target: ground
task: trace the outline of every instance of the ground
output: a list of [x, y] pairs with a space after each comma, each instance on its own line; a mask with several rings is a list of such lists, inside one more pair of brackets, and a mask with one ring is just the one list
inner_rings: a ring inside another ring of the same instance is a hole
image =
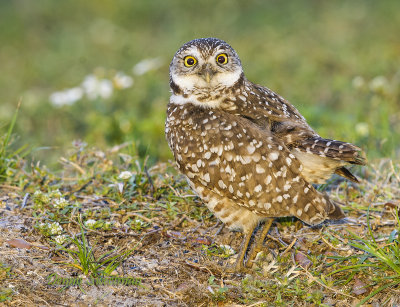
[[[335, 177], [327, 186], [318, 187], [343, 205], [347, 218], [335, 223], [328, 222], [312, 228], [293, 218], [281, 218], [275, 220], [264, 246], [250, 270], [243, 273], [228, 273], [227, 268], [234, 263], [242, 236], [223, 227], [193, 193], [172, 165], [162, 163], [147, 167], [145, 162], [139, 162], [129, 155], [129, 145], [120, 146], [104, 152], [85, 148], [83, 144], [76, 144], [75, 149], [60, 160], [61, 169], [53, 172], [38, 163], [30, 165], [20, 158], [15, 161], [1, 186], [0, 199], [0, 303], [15, 306], [109, 306], [232, 306], [236, 305], [255, 306], [354, 306], [361, 303], [367, 306], [398, 306], [400, 302], [400, 256], [398, 207], [400, 198], [398, 166], [389, 160], [380, 160], [356, 171], [361, 181], [358, 186]], [[89, 285], [90, 277], [135, 277], [136, 285]], [[82, 278], [81, 287], [56, 285], [54, 276], [71, 280]], [[116, 256], [115, 269], [105, 269], [112, 261], [103, 264], [94, 269], [89, 262], [99, 264], [101, 256], [109, 252], [104, 258]], [[88, 262], [73, 256], [83, 255], [82, 247], [93, 252], [85, 254]]]

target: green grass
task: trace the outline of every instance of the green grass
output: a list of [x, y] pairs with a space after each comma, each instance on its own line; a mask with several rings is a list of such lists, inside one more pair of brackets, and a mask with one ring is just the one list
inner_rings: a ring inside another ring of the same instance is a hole
[[13, 296], [13, 292], [11, 288], [0, 288], [0, 302], [4, 302], [9, 301], [11, 300]]
[[[31, 271], [30, 257], [36, 257], [46, 264], [43, 279], [56, 268], [64, 278], [75, 278], [78, 274], [93, 277], [126, 273], [128, 277], [139, 278], [143, 285], [143, 295], [166, 299], [162, 296], [167, 293], [172, 301], [195, 305], [201, 302], [274, 306], [296, 305], [300, 303], [326, 305], [331, 301], [356, 305], [361, 302], [395, 303], [399, 284], [400, 258], [398, 205], [399, 193], [398, 164], [383, 159], [379, 164], [366, 167], [360, 184], [356, 186], [351, 183], [333, 181], [323, 191], [342, 203], [349, 220], [343, 224], [328, 224], [318, 228], [305, 227], [301, 222], [291, 217], [276, 219], [265, 246], [248, 275], [227, 274], [225, 268], [234, 262], [233, 256], [240, 246], [241, 236], [224, 229], [217, 235], [216, 219], [193, 193], [182, 176], [170, 164], [160, 163], [152, 165], [146, 161], [139, 161], [132, 153], [131, 144], [101, 152], [77, 142], [73, 150], [68, 152], [60, 160], [63, 169], [51, 169], [38, 163], [31, 165], [16, 155], [11, 158], [15, 171], [8, 174], [3, 186], [2, 208], [13, 198], [19, 205], [11, 215], [33, 226], [28, 240], [51, 247], [51, 257], [33, 250], [18, 259]], [[26, 271], [14, 270], [9, 259], [3, 262], [8, 269], [0, 283], [6, 300], [20, 300], [22, 288], [26, 285]], [[368, 291], [360, 295], [352, 293], [356, 277], [365, 284]], [[47, 290], [38, 295], [46, 300], [54, 295]], [[9, 281], [16, 285], [15, 292], [7, 291]], [[8, 209], [0, 211], [2, 221], [7, 219]], [[147, 263], [154, 265], [153, 269], [146, 268]], [[296, 257], [300, 252], [304, 259]], [[118, 293], [126, 295], [121, 288]]]
[[15, 171], [17, 158], [18, 156], [23, 157], [28, 154], [27, 145], [22, 146], [17, 149], [11, 149], [13, 135], [12, 135], [17, 119], [18, 112], [20, 108], [21, 102], [19, 102], [17, 108], [14, 113], [10, 122], [7, 130], [4, 134], [0, 136], [0, 182], [6, 181], [7, 177]]
[[[332, 264], [339, 264], [339, 268], [332, 272], [330, 275], [334, 275], [338, 273], [346, 271], [352, 276], [359, 275], [370, 275], [370, 283], [364, 287], [375, 287], [372, 291], [356, 305], [360, 306], [365, 303], [371, 298], [387, 288], [397, 288], [400, 284], [400, 243], [399, 238], [400, 224], [399, 213], [396, 209], [393, 213], [397, 223], [396, 228], [392, 230], [384, 243], [378, 243], [375, 237], [368, 219], [368, 236], [362, 238], [349, 230], [349, 245], [363, 252], [351, 256], [343, 257], [333, 257], [336, 261]], [[352, 263], [350, 265], [346, 263]]]
[[[0, 80], [0, 180], [5, 193], [21, 198], [20, 213], [33, 224], [32, 235], [68, 256], [66, 275], [79, 273], [91, 276], [108, 275], [133, 254], [151, 259], [155, 254], [168, 260], [168, 269], [149, 277], [147, 271], [131, 270], [146, 282], [151, 295], [169, 294], [172, 303], [234, 303], [284, 306], [302, 303], [324, 306], [328, 297], [343, 303], [362, 304], [368, 302], [395, 303], [400, 280], [399, 212], [392, 213], [397, 225], [381, 225], [378, 216], [389, 218], [385, 203], [398, 204], [398, 164], [381, 160], [361, 172], [362, 183], [358, 186], [334, 180], [319, 188], [343, 203], [345, 212], [360, 223], [357, 227], [350, 223], [351, 232], [336, 225], [321, 231], [309, 229], [304, 233], [305, 241], [286, 251], [293, 238], [288, 234], [302, 230], [302, 224], [290, 218], [276, 220], [277, 241], [268, 240], [268, 249], [274, 257], [262, 256], [249, 276], [226, 276], [221, 267], [231, 260], [231, 249], [222, 241], [228, 234], [210, 238], [206, 233], [217, 220], [188, 188], [187, 184], [171, 165], [163, 163], [172, 157], [164, 137], [165, 111], [169, 96], [168, 79], [168, 63], [182, 43], [198, 37], [215, 36], [227, 41], [239, 52], [248, 79], [268, 86], [292, 102], [321, 136], [352, 142], [364, 148], [369, 159], [391, 157], [395, 162], [400, 156], [400, 76], [397, 38], [400, 27], [400, 3], [396, 1], [336, 1], [332, 2], [298, 1], [205, 1], [201, 3], [173, 0], [102, 2], [73, 0], [66, 2], [45, 0], [38, 3], [26, 0], [0, 3], [0, 61], [2, 68]], [[108, 98], [86, 96], [72, 104], [57, 107], [49, 102], [52, 93], [79, 86], [89, 74], [113, 82], [113, 95]], [[10, 266], [4, 266], [0, 273], [6, 272], [0, 286], [0, 301], [18, 300], [20, 296], [5, 284], [13, 277], [18, 289], [19, 281]], [[132, 67], [146, 58], [161, 60], [154, 69], [142, 75], [134, 74]], [[182, 278], [182, 284], [194, 285], [188, 296], [174, 293], [175, 276]], [[118, 87], [115, 78], [117, 70], [134, 79], [133, 85], [125, 89]], [[358, 296], [351, 289], [356, 277], [363, 280], [369, 292]], [[294, 258], [300, 247], [311, 264], [306, 271]], [[153, 281], [163, 278], [164, 292], [155, 291]], [[113, 237], [111, 252], [101, 244]], [[378, 227], [372, 231], [371, 218]], [[27, 287], [26, 278], [19, 285]], [[22, 95], [22, 104], [16, 102]]]
[[[0, 286], [0, 302], [4, 302], [9, 301], [11, 300], [14, 294], [12, 288], [10, 287], [4, 287]], [[0, 284], [5, 280], [10, 277], [11, 273], [11, 267], [8, 266], [3, 264], [4, 263], [0, 262]]]
[[91, 246], [85, 234], [85, 231], [80, 218], [79, 220], [80, 234], [74, 237], [69, 239], [67, 244], [68, 248], [55, 242], [57, 246], [57, 250], [67, 253], [72, 259], [72, 263], [70, 262], [64, 263], [67, 265], [76, 268], [81, 271], [81, 273], [89, 277], [96, 278], [110, 276], [116, 268], [120, 266], [124, 260], [134, 252], [134, 249], [129, 250], [122, 252], [119, 250], [113, 250], [100, 255], [99, 257], [94, 254], [95, 246]]
[[[15, 131], [21, 137], [19, 144], [34, 147], [33, 157], [46, 163], [55, 163], [71, 145], [72, 140], [81, 139], [89, 145], [103, 148], [128, 141], [134, 144], [135, 155], [141, 159], [148, 155], [151, 161], [169, 159], [171, 155], [164, 138], [164, 122], [166, 105], [169, 97], [168, 65], [176, 50], [185, 42], [197, 37], [216, 36], [229, 42], [239, 52], [247, 77], [251, 80], [275, 90], [294, 104], [322, 136], [356, 143], [365, 149], [369, 158], [384, 157], [399, 157], [400, 129], [400, 115], [398, 108], [400, 82], [397, 37], [400, 27], [399, 2], [395, 0], [383, 1], [336, 1], [332, 2], [298, 1], [293, 2], [279, 1], [203, 1], [201, 5], [193, 2], [156, 0], [151, 2], [138, 1], [102, 2], [91, 0], [84, 2], [74, 0], [62, 3], [46, 0], [39, 3], [29, 1], [0, 3], [0, 61], [3, 65], [0, 77], [0, 122], [9, 122], [15, 109], [15, 101], [22, 96], [23, 101]], [[101, 78], [111, 79], [118, 70], [134, 78], [133, 86], [124, 90], [114, 89], [114, 94], [108, 99], [83, 99], [71, 105], [58, 108], [49, 103], [49, 96], [54, 92], [80, 85], [87, 75], [94, 74]], [[135, 75], [131, 68], [145, 58], [158, 58], [162, 60], [158, 68], [143, 75]]]

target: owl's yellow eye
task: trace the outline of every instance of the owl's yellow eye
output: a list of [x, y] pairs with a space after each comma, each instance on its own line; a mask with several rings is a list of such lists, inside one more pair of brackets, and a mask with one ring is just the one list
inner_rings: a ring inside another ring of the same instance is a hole
[[223, 53], [221, 54], [219, 54], [216, 58], [217, 63], [221, 64], [222, 65], [227, 63], [228, 62], [228, 58], [227, 54]]
[[186, 56], [184, 59], [184, 64], [186, 67], [190, 67], [194, 66], [197, 62], [197, 60], [192, 56]]

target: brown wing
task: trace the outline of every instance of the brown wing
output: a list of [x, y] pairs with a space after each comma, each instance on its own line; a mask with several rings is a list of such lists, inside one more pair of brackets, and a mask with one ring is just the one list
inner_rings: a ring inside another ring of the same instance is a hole
[[177, 146], [173, 149], [181, 171], [185, 174], [195, 183], [233, 201], [237, 204], [265, 216], [296, 216], [310, 224], [317, 224], [323, 221], [333, 212], [343, 212], [336, 205], [325, 196], [316, 191], [301, 175], [301, 165], [294, 155], [290, 153], [283, 142], [266, 130], [262, 129], [251, 121], [242, 117], [216, 110], [208, 110], [187, 104], [185, 118], [181, 120], [179, 132], [175, 133], [174, 142]]
[[[310, 181], [320, 183], [326, 179], [331, 173], [335, 172], [353, 181], [358, 180], [347, 169], [343, 169], [343, 165], [347, 163], [364, 165], [366, 161], [361, 149], [349, 143], [322, 138], [312, 129], [294, 106], [280, 96], [268, 89], [247, 81], [245, 87], [247, 97], [242, 104], [237, 104], [237, 114], [251, 121], [261, 128], [269, 131], [300, 159], [307, 169], [310, 160], [314, 154], [325, 159], [316, 160], [323, 163], [324, 172], [314, 181], [309, 176]], [[306, 171], [313, 171], [310, 168]], [[306, 161], [302, 159], [304, 156]]]

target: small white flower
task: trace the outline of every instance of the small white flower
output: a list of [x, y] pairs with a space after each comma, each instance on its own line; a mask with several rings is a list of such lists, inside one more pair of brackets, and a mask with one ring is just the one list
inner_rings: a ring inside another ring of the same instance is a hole
[[86, 76], [84, 80], [81, 85], [88, 99], [93, 100], [99, 97], [106, 99], [110, 97], [112, 97], [111, 96], [113, 92], [113, 86], [111, 81], [107, 79], [98, 79], [95, 75], [91, 74], [87, 76]]
[[47, 229], [48, 225], [47, 223], [42, 222], [38, 224], [38, 228], [43, 229], [41, 230]]
[[50, 201], [50, 197], [45, 193], [39, 190], [38, 190], [34, 192], [33, 199], [35, 202], [37, 201], [41, 203], [48, 203]]
[[133, 175], [131, 172], [127, 171], [123, 171], [123, 173], [122, 171], [118, 178], [124, 180], [130, 179]]
[[58, 188], [57, 190], [55, 190], [49, 193], [51, 197], [56, 198], [61, 198], [62, 196], [61, 192], [60, 192]]
[[98, 79], [93, 75], [91, 74], [86, 76], [81, 85], [85, 92], [85, 93], [90, 100], [97, 98], [97, 91]]
[[111, 81], [107, 79], [101, 79], [99, 83], [98, 93], [100, 97], [104, 99], [108, 99], [112, 95], [113, 91], [113, 85]]
[[379, 92], [383, 93], [386, 92], [388, 85], [388, 81], [386, 77], [382, 76], [377, 76], [370, 81], [369, 86], [371, 90], [375, 92]]
[[120, 182], [118, 182], [116, 186], [117, 186], [119, 193], [121, 193], [122, 195], [124, 188], [124, 183]]
[[62, 227], [58, 222], [55, 222], [51, 224], [48, 224], [48, 227], [50, 235], [59, 235], [63, 232], [63, 228]]
[[224, 250], [224, 251], [227, 255], [231, 255], [235, 254], [235, 251], [231, 246], [227, 245], [220, 245], [220, 248]]
[[53, 238], [56, 242], [57, 243], [61, 245], [65, 243], [66, 242], [68, 237], [65, 235], [60, 235], [56, 236]]
[[133, 78], [127, 75], [122, 72], [117, 72], [113, 79], [113, 82], [116, 88], [119, 89], [124, 89], [128, 88], [132, 86], [134, 82]]
[[141, 227], [146, 225], [146, 223], [142, 220], [140, 218], [136, 218], [133, 222], [136, 226], [141, 226]]
[[104, 223], [103, 228], [106, 229], [111, 229], [112, 225], [112, 223], [108, 221]]
[[364, 87], [365, 83], [364, 78], [361, 76], [357, 76], [353, 78], [352, 82], [352, 86], [357, 89], [362, 89], [360, 88]]
[[83, 90], [79, 87], [75, 87], [73, 88], [64, 90], [64, 91], [55, 92], [50, 95], [49, 99], [52, 104], [57, 107], [61, 107], [65, 105], [72, 105], [83, 97]]
[[133, 68], [133, 71], [135, 75], [142, 75], [146, 73], [151, 70], [153, 70], [159, 67], [162, 63], [162, 62], [161, 58], [154, 58], [150, 59], [145, 59], [136, 64]]
[[66, 199], [62, 197], [58, 199], [55, 199], [53, 205], [56, 209], [57, 208], [61, 209], [69, 205], [69, 203], [65, 200]]
[[85, 222], [85, 226], [89, 228], [94, 228], [92, 227], [96, 224], [96, 220], [92, 219], [90, 219]]
[[356, 133], [360, 135], [361, 136], [368, 136], [369, 134], [369, 127], [368, 123], [362, 122], [355, 124], [355, 129]]

